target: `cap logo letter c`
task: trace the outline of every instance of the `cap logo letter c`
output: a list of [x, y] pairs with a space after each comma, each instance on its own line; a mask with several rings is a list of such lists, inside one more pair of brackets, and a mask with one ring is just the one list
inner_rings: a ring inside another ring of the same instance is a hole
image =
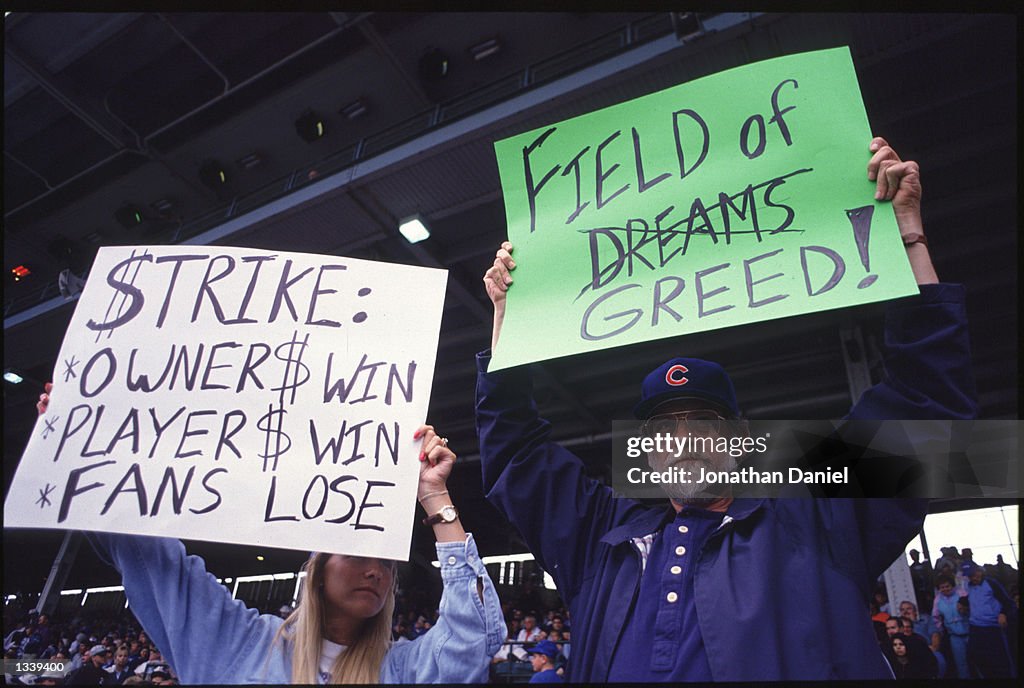
[[682, 375], [689, 372], [687, 367], [678, 364], [671, 367], [666, 371], [665, 378], [666, 383], [672, 386], [680, 386], [686, 384], [689, 379]]

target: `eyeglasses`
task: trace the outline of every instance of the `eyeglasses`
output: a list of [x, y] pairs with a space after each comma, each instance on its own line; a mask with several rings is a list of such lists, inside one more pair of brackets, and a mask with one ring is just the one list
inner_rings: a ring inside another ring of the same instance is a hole
[[687, 412], [660, 414], [649, 418], [641, 425], [641, 432], [646, 436], [652, 437], [657, 435], [674, 434], [680, 431], [685, 433], [701, 435], [718, 434], [721, 429], [722, 421], [728, 420], [712, 410], [696, 410]]

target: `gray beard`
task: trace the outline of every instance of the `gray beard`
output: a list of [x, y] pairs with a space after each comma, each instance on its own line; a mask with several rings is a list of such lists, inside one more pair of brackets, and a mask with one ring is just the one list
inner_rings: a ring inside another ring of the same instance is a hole
[[671, 501], [680, 507], [689, 506], [697, 506], [701, 507], [709, 505], [721, 499], [719, 495], [718, 497], [704, 497], [682, 498], [671, 497]]
[[[666, 494], [672, 501], [681, 506], [704, 506], [712, 503], [722, 498], [730, 489], [729, 484], [719, 484], [709, 485], [697, 483], [667, 483], [662, 486]], [[737, 458], [727, 455], [720, 464], [714, 464], [706, 468], [710, 471], [732, 471], [737, 470], [738, 464]]]

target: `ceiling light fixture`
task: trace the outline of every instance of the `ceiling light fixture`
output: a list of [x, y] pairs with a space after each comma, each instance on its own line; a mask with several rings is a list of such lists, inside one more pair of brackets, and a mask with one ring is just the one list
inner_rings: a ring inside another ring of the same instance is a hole
[[418, 64], [418, 70], [420, 78], [429, 82], [435, 82], [440, 80], [448, 75], [449, 65], [449, 61], [448, 57], [444, 52], [437, 48], [429, 48], [421, 57]]
[[150, 204], [150, 205], [160, 216], [169, 216], [174, 205], [169, 198], [162, 198]]
[[114, 216], [117, 222], [127, 229], [131, 229], [140, 225], [145, 221], [145, 217], [141, 210], [133, 204], [126, 204], [115, 211]]
[[237, 164], [244, 169], [251, 169], [260, 165], [263, 161], [262, 157], [258, 151], [253, 152], [244, 156], [237, 161]]
[[420, 216], [415, 215], [401, 221], [398, 228], [400, 232], [406, 239], [410, 243], [414, 244], [424, 240], [430, 237], [430, 232], [423, 222]]
[[683, 42], [699, 37], [704, 34], [704, 28], [696, 12], [671, 12], [672, 23], [677, 39]]
[[347, 118], [347, 119], [352, 120], [364, 115], [367, 111], [367, 106], [360, 98], [341, 108], [339, 112]]
[[218, 160], [206, 160], [201, 166], [199, 170], [199, 177], [202, 183], [215, 191], [223, 188], [227, 184], [228, 178], [225, 168]]
[[475, 61], [479, 61], [484, 59], [497, 53], [501, 50], [502, 46], [499, 39], [496, 35], [495, 37], [477, 44], [470, 47], [469, 51]]
[[304, 140], [310, 143], [314, 142], [323, 137], [326, 133], [324, 122], [316, 113], [311, 110], [307, 110], [295, 120], [294, 124], [297, 134]]

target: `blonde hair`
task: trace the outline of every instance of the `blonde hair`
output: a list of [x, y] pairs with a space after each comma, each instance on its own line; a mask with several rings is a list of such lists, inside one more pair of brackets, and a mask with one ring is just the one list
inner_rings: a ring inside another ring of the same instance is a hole
[[[303, 566], [306, 576], [298, 605], [275, 634], [274, 645], [287, 639], [291, 642], [292, 667], [291, 682], [295, 684], [319, 684], [319, 666], [326, 622], [326, 615], [323, 594], [324, 569], [327, 561], [332, 555], [321, 552], [313, 555]], [[377, 615], [365, 620], [358, 636], [336, 659], [331, 669], [331, 677], [328, 683], [358, 684], [378, 684], [384, 658], [392, 644], [392, 621], [398, 577], [387, 593], [383, 607]]]

